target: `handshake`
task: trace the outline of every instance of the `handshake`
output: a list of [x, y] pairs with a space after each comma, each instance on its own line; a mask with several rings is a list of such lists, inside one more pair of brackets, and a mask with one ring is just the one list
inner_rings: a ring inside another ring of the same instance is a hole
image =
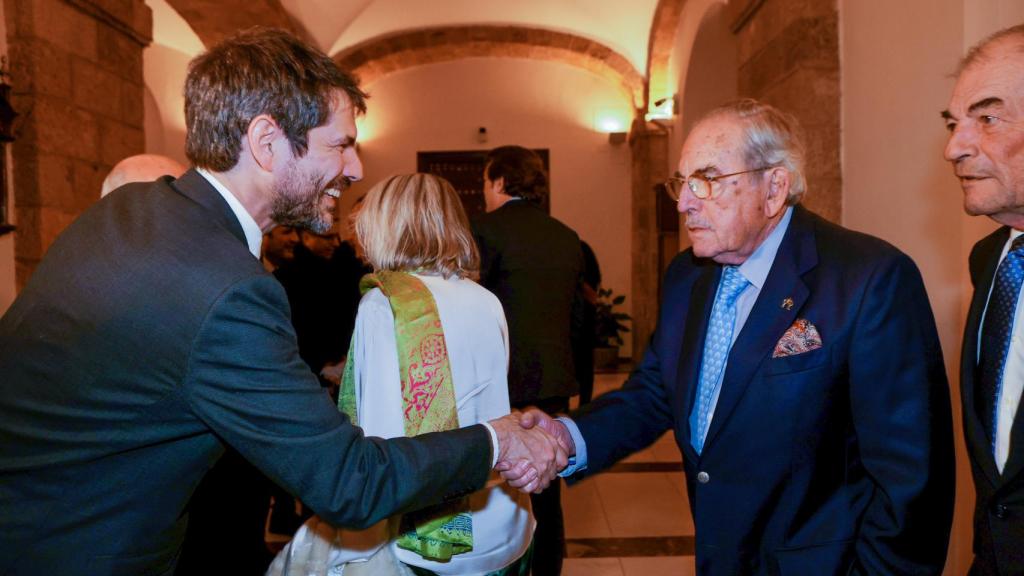
[[522, 412], [516, 412], [489, 422], [498, 436], [498, 459], [495, 468], [510, 486], [528, 493], [538, 493], [544, 490], [568, 464], [568, 458], [576, 453], [575, 445], [565, 425], [538, 409], [531, 407]]

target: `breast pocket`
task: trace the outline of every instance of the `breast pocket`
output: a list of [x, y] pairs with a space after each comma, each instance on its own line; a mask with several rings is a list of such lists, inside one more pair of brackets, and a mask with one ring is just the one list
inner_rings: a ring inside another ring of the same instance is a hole
[[822, 367], [827, 366], [829, 362], [829, 353], [830, 349], [828, 346], [795, 355], [769, 359], [765, 371], [766, 376], [788, 375], [811, 370]]

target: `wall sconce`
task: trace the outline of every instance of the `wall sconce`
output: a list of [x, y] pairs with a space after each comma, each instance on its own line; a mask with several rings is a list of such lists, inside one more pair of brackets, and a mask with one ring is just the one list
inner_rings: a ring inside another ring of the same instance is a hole
[[626, 141], [627, 132], [631, 119], [629, 110], [624, 109], [602, 109], [597, 111], [594, 116], [594, 129], [599, 132], [608, 134], [609, 143], [616, 145], [620, 144]]
[[661, 120], [669, 120], [675, 115], [677, 108], [677, 95], [672, 95], [654, 101], [645, 117], [646, 121]]

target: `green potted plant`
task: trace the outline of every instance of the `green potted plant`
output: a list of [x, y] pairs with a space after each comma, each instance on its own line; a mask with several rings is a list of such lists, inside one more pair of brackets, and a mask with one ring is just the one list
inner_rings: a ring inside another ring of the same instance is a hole
[[620, 306], [625, 300], [625, 295], [614, 295], [611, 289], [598, 289], [595, 305], [596, 310], [595, 319], [595, 347], [594, 354], [595, 370], [611, 370], [616, 367], [619, 355], [619, 348], [623, 343], [622, 334], [630, 330], [626, 324], [632, 319], [628, 314], [616, 311], [615, 307]]

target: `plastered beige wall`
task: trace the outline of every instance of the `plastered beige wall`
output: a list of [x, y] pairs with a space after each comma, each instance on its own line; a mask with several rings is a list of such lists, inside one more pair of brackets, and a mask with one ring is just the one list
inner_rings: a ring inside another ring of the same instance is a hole
[[[360, 121], [360, 151], [367, 179], [344, 197], [341, 209], [343, 217], [350, 203], [374, 183], [391, 174], [416, 170], [416, 151], [488, 149], [509, 143], [550, 150], [552, 195], [550, 212], [592, 245], [600, 263], [604, 285], [627, 295], [626, 312], [630, 311], [630, 154], [628, 144], [611, 145], [606, 134], [595, 131], [594, 122], [597, 114], [618, 109], [628, 120], [629, 105], [617, 87], [586, 71], [557, 63], [507, 59], [470, 59], [409, 69], [386, 77], [366, 87], [371, 94], [367, 116]], [[489, 137], [487, 144], [476, 141], [478, 127], [486, 127]], [[627, 343], [623, 356], [632, 353]]]

